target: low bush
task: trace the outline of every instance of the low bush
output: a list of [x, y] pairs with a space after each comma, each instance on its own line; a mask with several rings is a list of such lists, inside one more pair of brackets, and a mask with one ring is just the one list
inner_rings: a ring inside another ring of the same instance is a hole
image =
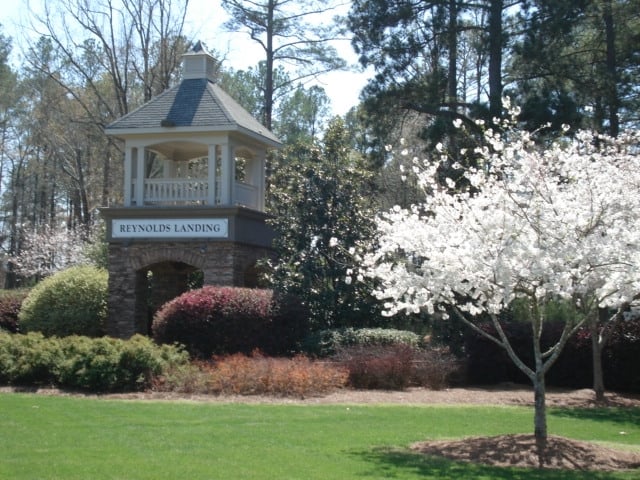
[[302, 350], [307, 353], [321, 357], [327, 357], [333, 355], [346, 348], [353, 347], [370, 347], [377, 346], [382, 347], [389, 346], [404, 345], [415, 348], [419, 347], [422, 342], [422, 338], [415, 333], [403, 330], [379, 328], [344, 328], [340, 329], [332, 329], [322, 330], [311, 334], [302, 342]]
[[0, 383], [16, 385], [53, 385], [57, 383], [58, 367], [62, 359], [60, 340], [56, 338], [45, 338], [41, 333], [19, 334], [11, 334], [0, 331]]
[[280, 354], [288, 350], [299, 340], [300, 333], [304, 327], [306, 319], [297, 317], [300, 313], [295, 311], [281, 299], [276, 298], [271, 290], [206, 286], [200, 289], [188, 292], [165, 304], [155, 315], [152, 326], [153, 338], [159, 343], [181, 343], [194, 358], [207, 359], [214, 355], [241, 353], [248, 354], [257, 348], [270, 355]]
[[80, 335], [94, 337], [105, 335], [105, 323], [107, 311], [108, 277], [107, 271], [90, 266], [79, 266], [70, 268], [52, 275], [35, 286], [30, 292], [24, 301], [19, 315], [20, 329], [24, 332], [41, 332], [47, 336], [57, 336]]
[[45, 337], [39, 332], [25, 334], [0, 334], [0, 383], [16, 385], [43, 385], [100, 392], [115, 391], [138, 391], [149, 387], [154, 376], [160, 375], [167, 368], [185, 364], [188, 360], [188, 355], [176, 347], [155, 345], [150, 339], [142, 336], [135, 336], [128, 340], [123, 340], [105, 337], [95, 338], [72, 336], [62, 338], [54, 337]]
[[450, 379], [460, 371], [461, 363], [445, 348], [419, 348], [404, 344], [385, 346], [359, 346], [344, 348], [334, 356], [334, 360], [338, 362], [346, 368], [349, 373], [349, 385], [354, 388], [365, 389], [403, 390], [410, 386], [419, 386], [434, 389], [441, 389], [448, 386]]
[[18, 317], [22, 304], [28, 293], [28, 290], [4, 290], [0, 296], [0, 329], [3, 329], [11, 333], [17, 333], [19, 330], [19, 322]]
[[342, 368], [330, 362], [317, 362], [303, 356], [298, 356], [291, 358], [274, 358], [255, 353], [249, 356], [239, 353], [228, 356], [218, 357], [209, 362], [196, 362], [190, 368], [179, 367], [171, 370], [157, 379], [154, 388], [161, 391], [173, 391], [193, 393], [234, 395], [267, 395], [305, 397], [311, 395], [325, 394], [345, 386], [347, 379], [347, 372]]

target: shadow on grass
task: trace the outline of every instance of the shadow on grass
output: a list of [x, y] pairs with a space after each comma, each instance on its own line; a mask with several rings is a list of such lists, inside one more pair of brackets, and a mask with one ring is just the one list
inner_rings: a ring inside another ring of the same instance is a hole
[[556, 470], [548, 469], [544, 470], [509, 467], [498, 467], [469, 463], [453, 461], [439, 457], [428, 456], [402, 449], [378, 448], [372, 451], [355, 453], [376, 467], [371, 471], [366, 472], [366, 476], [373, 475], [377, 477], [392, 478], [405, 478], [410, 472], [426, 480], [430, 479], [447, 480], [599, 480], [619, 480], [632, 477], [619, 472], [605, 472]]
[[555, 407], [549, 410], [549, 415], [568, 418], [572, 418], [582, 420], [600, 421], [623, 424], [631, 424], [640, 425], [640, 407], [615, 407], [595, 408]]

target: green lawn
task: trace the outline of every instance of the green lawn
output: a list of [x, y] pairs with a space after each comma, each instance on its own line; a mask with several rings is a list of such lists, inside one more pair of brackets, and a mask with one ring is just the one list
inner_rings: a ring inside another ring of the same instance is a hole
[[[84, 480], [113, 479], [189, 479], [262, 479], [401, 479], [557, 479], [638, 479], [640, 472], [606, 473], [563, 472], [491, 468], [423, 458], [406, 450], [410, 443], [425, 439], [532, 432], [532, 409], [521, 407], [446, 406], [377, 406], [335, 405], [328, 406], [216, 404], [180, 402], [152, 402], [39, 396], [26, 394], [0, 394], [0, 479], [80, 479]], [[640, 446], [640, 409], [581, 410], [550, 410], [549, 433], [630, 448]]]

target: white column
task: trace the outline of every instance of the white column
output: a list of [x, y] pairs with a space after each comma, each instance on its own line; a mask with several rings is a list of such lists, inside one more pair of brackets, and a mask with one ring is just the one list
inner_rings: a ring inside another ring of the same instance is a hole
[[144, 205], [144, 200], [145, 160], [145, 149], [142, 147], [136, 149], [136, 168], [135, 191], [135, 202], [136, 206], [140, 207]]
[[221, 145], [221, 171], [220, 194], [220, 202], [224, 205], [231, 205], [233, 200], [233, 186], [235, 174], [233, 166], [233, 161], [232, 148], [230, 144], [226, 143]]
[[216, 173], [217, 153], [217, 149], [215, 144], [208, 146], [208, 186], [207, 205], [214, 206], [216, 203]]
[[130, 207], [132, 203], [132, 154], [134, 149], [128, 146], [125, 148], [124, 171], [124, 207]]
[[176, 178], [176, 173], [177, 171], [175, 162], [171, 159], [164, 159], [163, 162], [163, 177], [166, 179], [172, 179]]
[[257, 208], [260, 212], [265, 210], [266, 182], [266, 151], [261, 150], [257, 152], [255, 160], [257, 165], [256, 166], [256, 184], [258, 188], [258, 203]]

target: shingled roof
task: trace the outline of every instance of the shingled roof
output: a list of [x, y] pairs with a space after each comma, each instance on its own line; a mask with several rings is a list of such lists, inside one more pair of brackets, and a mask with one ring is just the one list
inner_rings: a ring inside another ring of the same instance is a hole
[[115, 121], [107, 126], [106, 133], [116, 136], [137, 133], [143, 130], [147, 132], [164, 132], [174, 128], [178, 131], [237, 132], [250, 136], [271, 146], [278, 147], [281, 143], [276, 136], [261, 124], [218, 85], [209, 78], [187, 78], [178, 85], [153, 98], [146, 104]]

